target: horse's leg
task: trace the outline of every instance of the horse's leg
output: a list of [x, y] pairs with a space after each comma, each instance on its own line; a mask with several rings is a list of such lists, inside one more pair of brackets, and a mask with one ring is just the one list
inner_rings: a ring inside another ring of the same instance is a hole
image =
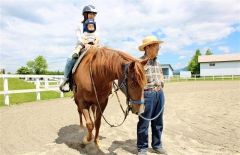
[[80, 108], [78, 106], [78, 110], [80, 121], [80, 129], [82, 130], [84, 127], [82, 117], [82, 112]]
[[103, 113], [105, 109], [108, 101], [108, 99], [106, 99], [106, 102], [100, 105], [101, 109], [101, 111], [100, 111], [99, 107], [97, 105], [96, 109], [97, 107], [96, 112], [95, 127], [96, 132], [95, 133], [95, 137], [94, 141], [97, 147], [99, 147], [99, 131], [101, 123], [101, 121], [102, 113], [100, 112], [102, 111]]
[[94, 104], [91, 106], [92, 114], [93, 112], [94, 122], [96, 119], [96, 106]]
[[83, 142], [84, 144], [88, 144], [92, 139], [93, 135], [92, 136], [92, 131], [94, 127], [94, 125], [89, 112], [89, 109], [82, 109], [82, 112], [85, 118], [86, 122], [86, 126], [88, 130], [88, 134], [84, 137]]
[[80, 121], [80, 129], [83, 129], [84, 125], [83, 127], [82, 115], [82, 111], [80, 107], [80, 104], [78, 103], [80, 103], [78, 99], [77, 100], [77, 95], [78, 94], [74, 93], [74, 100], [78, 108], [79, 117]]

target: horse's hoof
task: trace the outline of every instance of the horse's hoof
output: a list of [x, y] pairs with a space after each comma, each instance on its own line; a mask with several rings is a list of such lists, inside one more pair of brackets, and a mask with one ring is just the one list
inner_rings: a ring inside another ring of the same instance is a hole
[[86, 145], [90, 143], [90, 140], [89, 142], [87, 137], [86, 135], [83, 139], [83, 144]]
[[80, 125], [80, 128], [84, 128], [84, 125]]
[[95, 143], [95, 144], [98, 149], [100, 148], [100, 144], [99, 140], [97, 140], [93, 142]]
[[80, 125], [80, 130], [81, 132], [84, 131], [84, 126], [82, 125]]

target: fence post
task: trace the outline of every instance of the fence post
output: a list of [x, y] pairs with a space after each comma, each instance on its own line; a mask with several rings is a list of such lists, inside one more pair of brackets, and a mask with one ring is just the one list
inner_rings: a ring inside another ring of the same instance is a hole
[[213, 81], [214, 79], [214, 74], [213, 76]]
[[7, 77], [4, 76], [3, 81], [4, 79], [4, 104], [9, 106], [9, 100], [8, 87], [8, 81]]
[[39, 78], [36, 78], [36, 89], [37, 101], [41, 99], [40, 94], [40, 89], [39, 91], [40, 87], [40, 82]]
[[[64, 94], [61, 90], [60, 92], [60, 97], [63, 98], [64, 96]], [[60, 85], [63, 81], [63, 80], [61, 77], [60, 81]]]
[[48, 81], [48, 77], [45, 77], [44, 80], [45, 85], [45, 89], [48, 89], [49, 84]]
[[232, 81], [234, 79], [234, 75], [232, 75]]

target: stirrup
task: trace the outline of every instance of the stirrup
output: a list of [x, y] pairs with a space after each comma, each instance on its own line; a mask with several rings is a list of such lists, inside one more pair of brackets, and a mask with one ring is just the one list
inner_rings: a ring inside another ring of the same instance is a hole
[[64, 89], [64, 88], [68, 82], [70, 80], [65, 80], [59, 87], [60, 91], [65, 92], [69, 92], [70, 90], [70, 86], [69, 89]]

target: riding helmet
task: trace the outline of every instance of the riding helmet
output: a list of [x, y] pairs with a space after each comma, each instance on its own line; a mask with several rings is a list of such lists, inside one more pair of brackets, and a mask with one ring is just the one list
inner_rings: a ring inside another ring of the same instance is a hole
[[82, 14], [92, 12], [92, 13], [96, 13], [97, 15], [97, 12], [96, 8], [92, 5], [88, 5], [84, 7], [82, 13]]

